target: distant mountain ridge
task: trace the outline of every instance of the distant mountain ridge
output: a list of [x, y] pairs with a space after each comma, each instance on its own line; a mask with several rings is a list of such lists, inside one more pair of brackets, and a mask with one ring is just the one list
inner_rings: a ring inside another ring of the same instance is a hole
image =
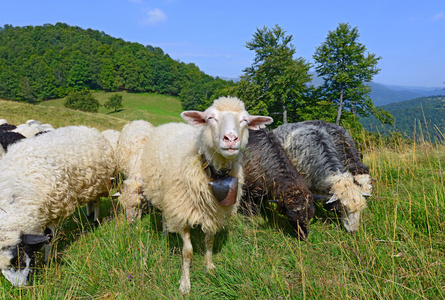
[[[372, 82], [368, 84], [372, 87], [370, 95], [373, 102], [375, 106], [380, 106], [392, 103], [409, 100], [421, 97], [436, 96], [445, 94], [445, 87], [421, 87], [407, 86], [387, 85], [379, 83]], [[319, 77], [312, 72], [313, 78], [310, 85], [317, 87], [323, 84], [323, 78]]]
[[387, 134], [393, 131], [399, 131], [404, 135], [412, 138], [421, 135], [426, 136], [432, 140], [445, 140], [445, 96], [439, 96], [421, 97], [410, 100], [393, 103], [382, 106], [381, 108], [391, 113], [394, 118], [394, 126], [387, 125], [383, 125], [373, 116], [359, 120], [366, 130], [374, 132], [379, 132], [383, 134]]
[[409, 100], [421, 97], [436, 96], [444, 94], [444, 87], [414, 87], [402, 86], [386, 85], [372, 82], [370, 85], [372, 88], [370, 96], [375, 106], [381, 106], [392, 103]]

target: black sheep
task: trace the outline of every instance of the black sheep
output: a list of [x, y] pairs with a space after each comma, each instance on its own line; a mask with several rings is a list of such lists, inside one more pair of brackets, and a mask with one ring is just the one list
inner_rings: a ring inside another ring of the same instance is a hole
[[0, 143], [4, 151], [5, 152], [6, 152], [8, 147], [13, 144], [22, 139], [26, 139], [24, 138], [26, 137], [19, 133], [8, 131], [3, 131], [5, 132], [0, 132]]
[[0, 125], [0, 132], [9, 131], [16, 129], [17, 127], [14, 125], [6, 123], [4, 123]]
[[315, 209], [313, 195], [309, 190], [303, 178], [293, 165], [286, 155], [278, 140], [273, 133], [266, 130], [249, 131], [249, 139], [244, 156], [244, 162], [243, 166], [245, 178], [244, 193], [243, 201], [245, 206], [259, 205], [264, 197], [275, 200], [280, 211], [287, 216], [294, 230], [295, 236], [306, 240], [308, 230], [307, 227], [309, 220], [313, 217]]

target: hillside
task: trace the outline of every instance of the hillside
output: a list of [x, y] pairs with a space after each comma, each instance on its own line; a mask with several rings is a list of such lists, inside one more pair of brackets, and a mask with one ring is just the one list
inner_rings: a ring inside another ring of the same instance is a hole
[[86, 29], [61, 23], [53, 25], [14, 27], [10, 25], [0, 26], [0, 98], [3, 99], [33, 102], [64, 97], [73, 90], [89, 89], [113, 92], [124, 91], [138, 93], [149, 92], [182, 97], [185, 103], [209, 100], [217, 89], [234, 83], [207, 75], [192, 63], [187, 64], [174, 60], [160, 48], [126, 41], [112, 37], [101, 31]]
[[382, 125], [373, 116], [359, 120], [366, 130], [386, 134], [392, 131], [398, 131], [411, 138], [423, 136], [433, 141], [437, 139], [441, 140], [445, 139], [445, 96], [433, 96], [431, 97], [422, 97], [406, 101], [388, 104], [381, 107], [383, 109], [391, 113], [394, 117], [395, 122], [394, 126], [386, 125]]
[[[100, 108], [99, 113], [90, 113], [68, 109], [63, 106], [64, 98], [42, 102], [38, 105], [34, 105], [21, 102], [0, 100], [0, 118], [6, 119], [10, 124], [21, 124], [30, 119], [38, 120], [44, 123], [51, 123], [55, 128], [71, 125], [84, 125], [98, 128], [99, 130], [112, 129], [121, 130], [124, 125], [130, 121], [138, 119], [143, 119], [148, 121], [155, 125], [171, 122], [181, 122], [180, 114], [182, 111], [180, 102], [177, 98], [163, 95], [143, 93], [139, 94], [134, 94], [123, 92], [119, 92], [123, 97], [123, 108], [115, 113], [102, 107]], [[111, 93], [97, 92], [92, 94], [102, 104], [106, 101]]]

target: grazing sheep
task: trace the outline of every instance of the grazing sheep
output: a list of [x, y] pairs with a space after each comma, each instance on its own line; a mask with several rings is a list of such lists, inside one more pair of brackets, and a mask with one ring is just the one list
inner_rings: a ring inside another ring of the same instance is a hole
[[169, 123], [154, 128], [143, 150], [142, 157], [142, 174], [144, 182], [144, 192], [151, 204], [162, 210], [165, 218], [165, 226], [168, 231], [179, 233], [183, 241], [182, 256], [183, 254], [182, 273], [179, 289], [183, 293], [188, 293], [191, 287], [190, 282], [190, 267], [193, 251], [190, 235], [190, 227], [200, 225], [205, 235], [205, 258], [207, 270], [214, 269], [212, 254], [214, 236], [224, 225], [228, 217], [236, 212], [239, 205], [242, 192], [243, 177], [241, 149], [245, 148], [248, 140], [248, 128], [256, 129], [272, 122], [272, 118], [259, 116], [250, 116], [244, 108], [244, 103], [237, 98], [223, 97], [214, 101], [213, 105], [203, 112], [195, 111], [184, 111], [180, 116], [191, 125], [180, 123]]
[[353, 176], [355, 181], [360, 185], [365, 196], [371, 196], [373, 190], [372, 181], [368, 167], [362, 162], [362, 154], [357, 149], [354, 141], [346, 129], [338, 125], [320, 120], [315, 120], [311, 121], [307, 121], [296, 123], [303, 126], [308, 125], [313, 125], [325, 129], [332, 138], [341, 162]]
[[313, 195], [309, 190], [302, 176], [298, 172], [285, 153], [279, 142], [273, 133], [265, 130], [249, 130], [249, 138], [244, 159], [244, 168], [245, 183], [244, 187], [245, 193], [244, 198], [249, 206], [252, 201], [258, 203], [266, 196], [273, 199], [277, 199], [278, 206], [288, 218], [294, 230], [294, 235], [302, 239], [306, 239], [307, 235], [307, 223], [312, 217], [315, 210], [313, 202]]
[[140, 120], [136, 120], [124, 126], [119, 137], [117, 150], [118, 168], [122, 173], [125, 178], [123, 185], [122, 193], [119, 197], [119, 201], [125, 209], [128, 222], [131, 222], [140, 216], [140, 212], [147, 211], [149, 203], [143, 192], [143, 183], [141, 171], [141, 156], [143, 148], [148, 139], [153, 128], [152, 124], [146, 121]]
[[292, 162], [300, 173], [302, 173], [310, 190], [314, 193], [319, 194], [328, 194], [333, 196], [325, 203], [328, 204], [335, 202], [340, 202], [343, 225], [348, 232], [354, 232], [358, 230], [361, 211], [365, 210], [366, 204], [361, 187], [355, 184], [352, 174], [344, 170], [344, 166], [340, 159], [332, 138], [324, 129], [314, 125], [283, 124], [273, 131], [277, 137]]
[[0, 130], [0, 143], [1, 147], [0, 147], [2, 151], [0, 151], [0, 157], [6, 152], [9, 146], [23, 139], [25, 139], [25, 137], [19, 133], [7, 131], [1, 132]]
[[108, 195], [110, 183], [110, 178], [115, 168], [112, 148], [109, 143], [98, 130], [80, 126], [72, 126], [58, 129], [30, 139], [25, 139], [9, 147], [8, 151], [0, 161], [0, 239], [0, 268], [5, 277], [13, 284], [20, 286], [26, 285], [34, 262], [34, 256], [33, 251], [41, 247], [49, 239], [47, 234], [52, 231], [59, 222], [72, 214], [78, 206], [95, 201], [95, 219], [98, 214], [98, 201], [100, 196]]

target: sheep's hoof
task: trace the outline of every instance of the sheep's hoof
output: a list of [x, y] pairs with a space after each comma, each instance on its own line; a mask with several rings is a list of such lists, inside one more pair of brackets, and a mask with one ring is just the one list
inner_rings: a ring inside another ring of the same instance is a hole
[[216, 267], [212, 262], [211, 264], [207, 264], [206, 267], [206, 272], [209, 273], [214, 273], [216, 268]]
[[191, 288], [191, 286], [190, 281], [184, 280], [181, 279], [180, 283], [179, 290], [182, 294], [188, 294], [190, 292]]

